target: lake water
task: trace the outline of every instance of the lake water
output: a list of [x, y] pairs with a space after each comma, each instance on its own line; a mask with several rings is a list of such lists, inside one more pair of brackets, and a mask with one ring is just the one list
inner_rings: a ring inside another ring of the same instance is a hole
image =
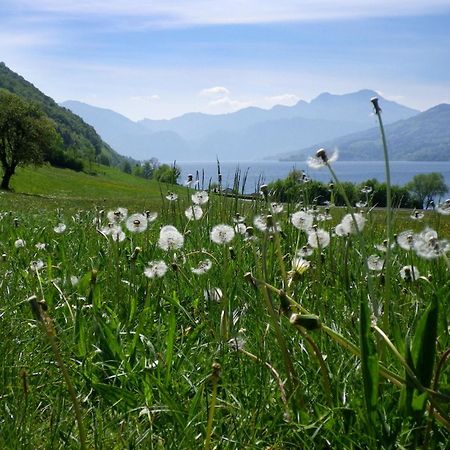
[[[330, 182], [330, 172], [325, 168], [317, 170], [310, 169], [305, 162], [255, 161], [246, 161], [232, 162], [226, 161], [220, 163], [223, 187], [232, 187], [236, 171], [241, 170], [241, 180], [248, 169], [245, 193], [255, 192], [260, 184], [269, 182], [279, 179], [285, 178], [292, 169], [304, 170], [311, 178], [324, 182]], [[450, 161], [446, 162], [390, 161], [390, 167], [392, 184], [403, 185], [410, 181], [416, 174], [423, 173], [438, 172], [443, 174], [446, 184], [450, 187]], [[384, 166], [384, 161], [337, 161], [333, 166], [338, 177], [342, 181], [361, 182], [374, 177], [381, 182], [385, 181]], [[199, 173], [200, 184], [204, 173], [204, 186], [207, 187], [210, 182], [217, 182], [217, 162], [190, 162], [177, 161], [176, 163], [181, 169], [180, 183], [187, 179], [187, 175]]]

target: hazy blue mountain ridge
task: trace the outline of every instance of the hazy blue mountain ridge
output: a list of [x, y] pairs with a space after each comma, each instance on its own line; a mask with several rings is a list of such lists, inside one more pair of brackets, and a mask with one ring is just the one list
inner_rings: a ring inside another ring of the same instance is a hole
[[[386, 125], [385, 129], [388, 145], [389, 156], [391, 160], [436, 161], [450, 161], [450, 104], [440, 104], [415, 116]], [[312, 154], [318, 148], [322, 147], [330, 149], [338, 148], [340, 154], [339, 159], [344, 160], [383, 160], [383, 152], [379, 128], [375, 127], [367, 130], [332, 139], [319, 142], [313, 146], [308, 146], [291, 154], [277, 155], [281, 160], [294, 161], [304, 160], [307, 156]]]
[[[217, 157], [222, 160], [245, 159], [261, 159], [270, 155], [288, 153], [315, 143], [369, 128], [375, 125], [375, 119], [371, 111], [370, 98], [377, 95], [375, 91], [364, 90], [342, 95], [322, 94], [310, 102], [300, 101], [294, 106], [277, 105], [270, 109], [251, 107], [227, 114], [212, 115], [201, 113], [188, 113], [170, 120], [145, 120], [134, 122], [115, 112], [73, 101], [64, 102], [63, 105], [82, 117], [95, 128], [105, 141], [120, 152], [137, 159], [148, 159], [154, 156], [161, 160], [213, 160]], [[381, 99], [387, 123], [410, 117], [419, 112], [387, 100]]]

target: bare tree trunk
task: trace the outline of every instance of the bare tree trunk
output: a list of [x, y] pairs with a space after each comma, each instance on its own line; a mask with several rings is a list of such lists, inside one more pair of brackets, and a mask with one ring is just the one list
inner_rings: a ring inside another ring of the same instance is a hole
[[4, 169], [4, 173], [2, 179], [0, 187], [0, 189], [6, 190], [10, 190], [9, 185], [11, 177], [13, 176], [15, 171], [14, 168], [13, 168], [7, 167], [9, 168]]

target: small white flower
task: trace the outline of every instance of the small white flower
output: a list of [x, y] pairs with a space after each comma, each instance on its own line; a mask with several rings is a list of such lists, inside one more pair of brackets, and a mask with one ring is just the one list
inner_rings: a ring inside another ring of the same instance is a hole
[[211, 269], [212, 265], [212, 263], [210, 259], [205, 259], [199, 263], [197, 267], [193, 268], [191, 268], [192, 273], [199, 275], [205, 274], [207, 272]]
[[66, 226], [64, 223], [59, 223], [58, 225], [53, 228], [54, 232], [59, 234], [64, 233], [67, 227]]
[[47, 245], [46, 243], [36, 243], [35, 246], [36, 249], [39, 250], [45, 250], [45, 249]]
[[107, 213], [107, 217], [109, 221], [116, 224], [120, 223], [124, 221], [128, 215], [128, 210], [120, 207], [115, 210], [112, 210]]
[[191, 197], [193, 203], [197, 205], [202, 205], [207, 203], [209, 199], [209, 196], [207, 192], [205, 191], [197, 191], [199, 192], [195, 192]]
[[400, 270], [400, 274], [401, 278], [408, 282], [414, 281], [418, 279], [420, 276], [420, 274], [418, 270], [415, 266], [407, 265], [409, 266], [405, 266]]
[[74, 287], [79, 283], [79, 277], [72, 275], [70, 277], [70, 282], [73, 288]]
[[144, 275], [148, 278], [159, 278], [163, 277], [166, 273], [168, 269], [168, 268], [167, 264], [163, 261], [159, 260], [161, 261], [153, 261], [149, 262], [147, 267], [146, 267], [144, 271]]
[[36, 272], [40, 270], [44, 267], [44, 264], [42, 260], [35, 260], [37, 261], [32, 261], [30, 264], [30, 269], [34, 272]]
[[197, 220], [201, 219], [203, 215], [203, 211], [201, 207], [197, 205], [192, 205], [185, 210], [185, 216], [190, 220]]
[[224, 224], [220, 224], [213, 227], [210, 233], [210, 238], [214, 243], [221, 244], [226, 244], [232, 241], [235, 235], [235, 231], [231, 226]]
[[128, 217], [126, 221], [126, 226], [129, 231], [139, 233], [143, 232], [147, 229], [148, 223], [148, 221], [147, 216], [139, 213], [135, 214], [133, 214]]
[[330, 235], [326, 230], [320, 229], [316, 229], [318, 230], [311, 229], [308, 234], [308, 243], [310, 247], [315, 248], [324, 248], [328, 246], [330, 242]]
[[298, 229], [306, 231], [310, 229], [312, 227], [314, 220], [314, 216], [311, 214], [307, 212], [303, 211], [300, 211], [293, 213], [291, 217], [291, 222], [294, 227]]
[[381, 271], [383, 268], [384, 264], [384, 260], [377, 255], [372, 255], [368, 257], [367, 262], [367, 263], [369, 270], [376, 271]]
[[23, 239], [17, 239], [14, 244], [16, 248], [20, 248], [25, 247], [26, 243]]
[[160, 236], [158, 242], [158, 246], [162, 249], [166, 251], [181, 249], [184, 244], [184, 237], [175, 227], [170, 225], [165, 225], [167, 226], [162, 227], [160, 231]]

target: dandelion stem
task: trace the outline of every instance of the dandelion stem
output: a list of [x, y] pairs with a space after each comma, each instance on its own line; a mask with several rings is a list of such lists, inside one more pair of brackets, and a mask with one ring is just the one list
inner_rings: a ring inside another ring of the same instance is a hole
[[212, 384], [212, 391], [210, 404], [208, 414], [208, 419], [204, 446], [204, 450], [209, 450], [211, 441], [212, 429], [215, 412], [216, 407], [218, 382], [220, 378], [220, 371], [221, 367], [219, 363], [213, 363], [212, 369], [212, 373], [210, 377], [210, 380]]

